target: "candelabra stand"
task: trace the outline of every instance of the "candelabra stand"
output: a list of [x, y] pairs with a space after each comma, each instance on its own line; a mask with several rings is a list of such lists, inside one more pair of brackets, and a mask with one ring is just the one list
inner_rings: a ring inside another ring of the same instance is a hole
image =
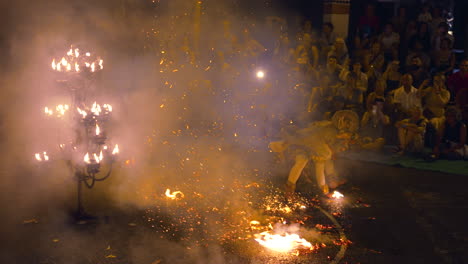
[[[77, 207], [75, 215], [76, 219], [81, 222], [95, 218], [85, 212], [83, 201], [83, 185], [92, 190], [96, 182], [106, 180], [111, 175], [115, 157], [119, 150], [116, 144], [112, 151], [106, 144], [108, 138], [106, 135], [107, 123], [110, 119], [112, 110], [112, 106], [108, 104], [101, 105], [95, 102], [90, 107], [86, 107], [86, 103], [92, 92], [97, 74], [103, 69], [103, 60], [96, 56], [92, 56], [90, 52], [82, 53], [80, 49], [72, 46], [65, 57], [52, 60], [52, 68], [57, 74], [56, 79], [59, 86], [66, 90], [71, 98], [71, 105], [59, 108], [61, 116], [65, 115], [63, 109], [70, 110], [69, 121], [71, 122], [74, 132], [74, 137], [68, 148], [63, 148], [61, 143], [62, 156], [61, 158], [66, 160], [77, 183]], [[39, 161], [49, 160], [49, 156], [44, 151], [43, 155], [36, 152], [36, 159]], [[53, 115], [53, 111], [46, 108], [46, 114]]]

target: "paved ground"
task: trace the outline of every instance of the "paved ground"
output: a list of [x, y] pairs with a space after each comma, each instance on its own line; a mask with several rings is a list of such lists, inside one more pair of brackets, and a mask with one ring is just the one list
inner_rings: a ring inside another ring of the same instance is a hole
[[[158, 263], [330, 263], [341, 247], [327, 242], [328, 247], [311, 256], [296, 259], [274, 260], [256, 256], [258, 248], [251, 240], [221, 245], [208, 240], [189, 247], [180, 238], [186, 230], [180, 230], [173, 226], [170, 232], [166, 232], [163, 227], [171, 217], [164, 213], [120, 205], [112, 206], [105, 201], [96, 202], [94, 210], [99, 208], [99, 221], [95, 224], [75, 225], [68, 211], [72, 204], [67, 203], [74, 197], [60, 194], [26, 191], [33, 189], [40, 189], [42, 185], [39, 181], [30, 183], [35, 187], [26, 184], [1, 192], [2, 214], [0, 263], [143, 263], [153, 264]], [[468, 263], [468, 217], [466, 213], [468, 193], [465, 189], [466, 177], [439, 173], [353, 162], [342, 160], [339, 164], [342, 172], [348, 172], [348, 183], [340, 189], [346, 196], [339, 204], [322, 201], [316, 203], [335, 218], [344, 229], [346, 236], [351, 242], [340, 263]], [[329, 236], [332, 240], [340, 237], [335, 224], [316, 208], [311, 208], [305, 214], [312, 215], [304, 224], [311, 226], [315, 223], [332, 226]], [[302, 180], [300, 190], [308, 197], [311, 186]], [[42, 195], [34, 202], [25, 198], [33, 195]], [[199, 229], [210, 230], [218, 228], [214, 225]], [[245, 252], [239, 255], [237, 250], [243, 247]]]

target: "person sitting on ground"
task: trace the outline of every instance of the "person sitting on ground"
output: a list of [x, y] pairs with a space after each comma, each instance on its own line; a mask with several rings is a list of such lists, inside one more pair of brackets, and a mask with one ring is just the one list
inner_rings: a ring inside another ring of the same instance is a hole
[[413, 78], [413, 85], [416, 87], [420, 87], [420, 86], [423, 82], [425, 80], [430, 78], [430, 75], [428, 71], [424, 66], [421, 58], [419, 55], [415, 55], [411, 60], [411, 64], [407, 69], [407, 73], [411, 74]]
[[458, 120], [457, 116], [458, 114], [457, 109], [452, 107], [447, 109], [445, 115], [445, 122], [441, 128], [439, 133], [437, 142], [433, 152], [435, 159], [440, 157], [448, 159], [461, 159], [467, 157], [468, 146], [466, 144], [466, 138], [467, 130], [466, 125], [462, 122]]
[[438, 51], [434, 51], [433, 56], [433, 63], [435, 72], [441, 72], [447, 75], [452, 73], [454, 69], [455, 63], [455, 55], [450, 47], [451, 45], [449, 38], [445, 38], [441, 40], [440, 45], [441, 45], [439, 50]]
[[372, 92], [368, 94], [366, 101], [366, 111], [370, 111], [375, 103], [375, 100], [379, 98], [385, 101], [385, 94], [384, 94], [386, 87], [386, 83], [382, 78], [377, 80], [375, 86], [375, 90]]
[[384, 114], [383, 110], [384, 106], [384, 99], [381, 97], [376, 97], [372, 106], [371, 109], [365, 112], [361, 120], [361, 128], [360, 132], [361, 142], [361, 148], [367, 150], [381, 150], [385, 144], [384, 133], [384, 127], [388, 125], [390, 122], [389, 116]]
[[427, 121], [422, 114], [421, 108], [416, 106], [412, 106], [410, 110], [411, 117], [397, 122], [395, 125], [398, 130], [398, 135], [399, 145], [397, 148], [397, 152], [400, 156], [406, 153], [421, 153], [423, 149], [424, 145], [424, 136], [425, 134]]
[[341, 74], [342, 69], [341, 65], [338, 64], [338, 59], [334, 56], [330, 56], [327, 60], [327, 64], [325, 68], [321, 69], [320, 74], [321, 75], [328, 75], [330, 80], [330, 85], [333, 86], [339, 85], [341, 83], [339, 78], [340, 72]]
[[362, 86], [358, 86], [358, 78], [356, 73], [352, 72], [346, 75], [346, 82], [342, 85], [337, 88], [336, 94], [345, 98], [346, 104], [345, 109], [352, 110], [361, 115], [363, 111], [363, 95], [365, 90]]
[[296, 187], [296, 183], [301, 175], [303, 170], [309, 161], [313, 161], [315, 166], [315, 174], [318, 186], [323, 194], [329, 194], [329, 185], [336, 185], [336, 183], [331, 182], [329, 178], [327, 183], [326, 175], [330, 177], [336, 176], [332, 157], [337, 153], [347, 149], [350, 142], [353, 138], [359, 126], [359, 119], [355, 112], [344, 110], [335, 113], [331, 121], [320, 121], [311, 123], [308, 127], [299, 130], [292, 134], [286, 134], [284, 140], [271, 142], [269, 146], [273, 152], [282, 153], [287, 149], [291, 147], [295, 148], [295, 163], [289, 173], [286, 188], [287, 193], [291, 193], [295, 191]]
[[345, 64], [346, 61], [349, 60], [349, 55], [346, 44], [343, 38], [336, 38], [336, 39], [333, 46], [332, 46], [330, 51], [328, 54], [328, 58], [332, 57], [332, 56], [337, 58], [337, 63], [341, 65]]
[[419, 89], [421, 97], [425, 102], [424, 115], [429, 121], [430, 119], [430, 124], [438, 131], [444, 121], [445, 108], [450, 98], [450, 94], [445, 85], [445, 76], [442, 74], [438, 74], [433, 77], [433, 85], [428, 88], [429, 80], [425, 80]]
[[381, 44], [382, 42], [382, 48], [384, 53], [385, 59], [387, 62], [398, 58], [398, 49], [400, 42], [400, 36], [396, 31], [395, 33], [394, 28], [391, 23], [387, 23], [384, 28], [384, 32], [380, 35], [378, 39]]
[[395, 90], [400, 87], [400, 83], [402, 75], [399, 70], [400, 66], [400, 62], [398, 61], [393, 61], [388, 64], [388, 65], [385, 72], [384, 72], [382, 76], [383, 80], [385, 80], [386, 84], [386, 86], [385, 95], [392, 94], [394, 90]]
[[401, 80], [402, 86], [394, 91], [393, 98], [393, 102], [394, 106], [399, 114], [398, 120], [412, 116], [410, 111], [412, 107], [417, 107], [421, 108], [422, 104], [421, 103], [421, 98], [418, 90], [412, 85], [413, 79], [410, 74], [403, 75]]
[[[451, 75], [450, 76], [448, 80], [448, 87], [452, 97], [453, 100], [461, 90], [468, 89], [468, 59], [463, 59], [460, 63], [459, 67], [459, 71]], [[458, 105], [463, 108], [464, 104], [464, 102]]]

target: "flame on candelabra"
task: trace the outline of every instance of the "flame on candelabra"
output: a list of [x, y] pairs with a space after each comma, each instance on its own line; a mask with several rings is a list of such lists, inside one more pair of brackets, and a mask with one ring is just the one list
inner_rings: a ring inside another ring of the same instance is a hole
[[167, 189], [165, 193], [165, 195], [166, 197], [171, 199], [173, 200], [177, 199], [181, 199], [184, 198], [184, 194], [183, 193], [179, 191], [175, 191], [171, 193], [170, 189]]
[[112, 152], [112, 155], [115, 155], [119, 153], [119, 148], [118, 144], [116, 144]]
[[35, 156], [36, 160], [41, 162], [44, 161], [49, 161], [49, 157], [47, 153], [45, 152], [43, 152], [41, 157], [41, 153], [35, 153]]
[[86, 164], [90, 164], [91, 162], [89, 155], [89, 153], [86, 153], [84, 157], [84, 161]]
[[87, 114], [87, 112], [83, 110], [78, 107], [77, 106], [77, 110], [80, 115], [82, 115], [83, 118], [86, 118]]
[[[67, 57], [63, 57], [58, 61], [54, 58], [52, 61], [51, 66], [53, 70], [60, 72], [64, 71], [69, 72], [81, 72], [81, 68], [84, 66], [90, 69], [91, 72], [95, 72], [97, 70], [103, 70], [103, 60], [98, 57], [92, 57], [90, 52], [86, 52], [85, 57], [81, 56], [80, 58], [80, 49], [72, 47], [66, 52]], [[98, 64], [99, 68], [96, 67]]]
[[101, 133], [99, 125], [97, 123], [96, 126], [95, 132], [96, 136], [100, 135], [100, 131]]
[[44, 110], [45, 114], [50, 116], [53, 115], [53, 110], [48, 108], [49, 107], [45, 107]]
[[96, 103], [98, 102], [94, 102], [90, 111], [95, 115], [98, 116], [101, 112], [102, 110], [100, 105], [98, 104]]
[[112, 112], [113, 109], [111, 105], [109, 104], [103, 104], [103, 107], [106, 111], [111, 112]]

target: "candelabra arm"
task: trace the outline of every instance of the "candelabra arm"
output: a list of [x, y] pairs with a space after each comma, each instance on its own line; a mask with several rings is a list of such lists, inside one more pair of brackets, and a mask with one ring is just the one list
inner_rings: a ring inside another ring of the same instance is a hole
[[111, 174], [112, 172], [113, 164], [115, 162], [113, 162], [111, 163], [110, 164], [109, 169], [107, 173], [101, 178], [94, 178], [95, 181], [103, 181], [108, 178]]

